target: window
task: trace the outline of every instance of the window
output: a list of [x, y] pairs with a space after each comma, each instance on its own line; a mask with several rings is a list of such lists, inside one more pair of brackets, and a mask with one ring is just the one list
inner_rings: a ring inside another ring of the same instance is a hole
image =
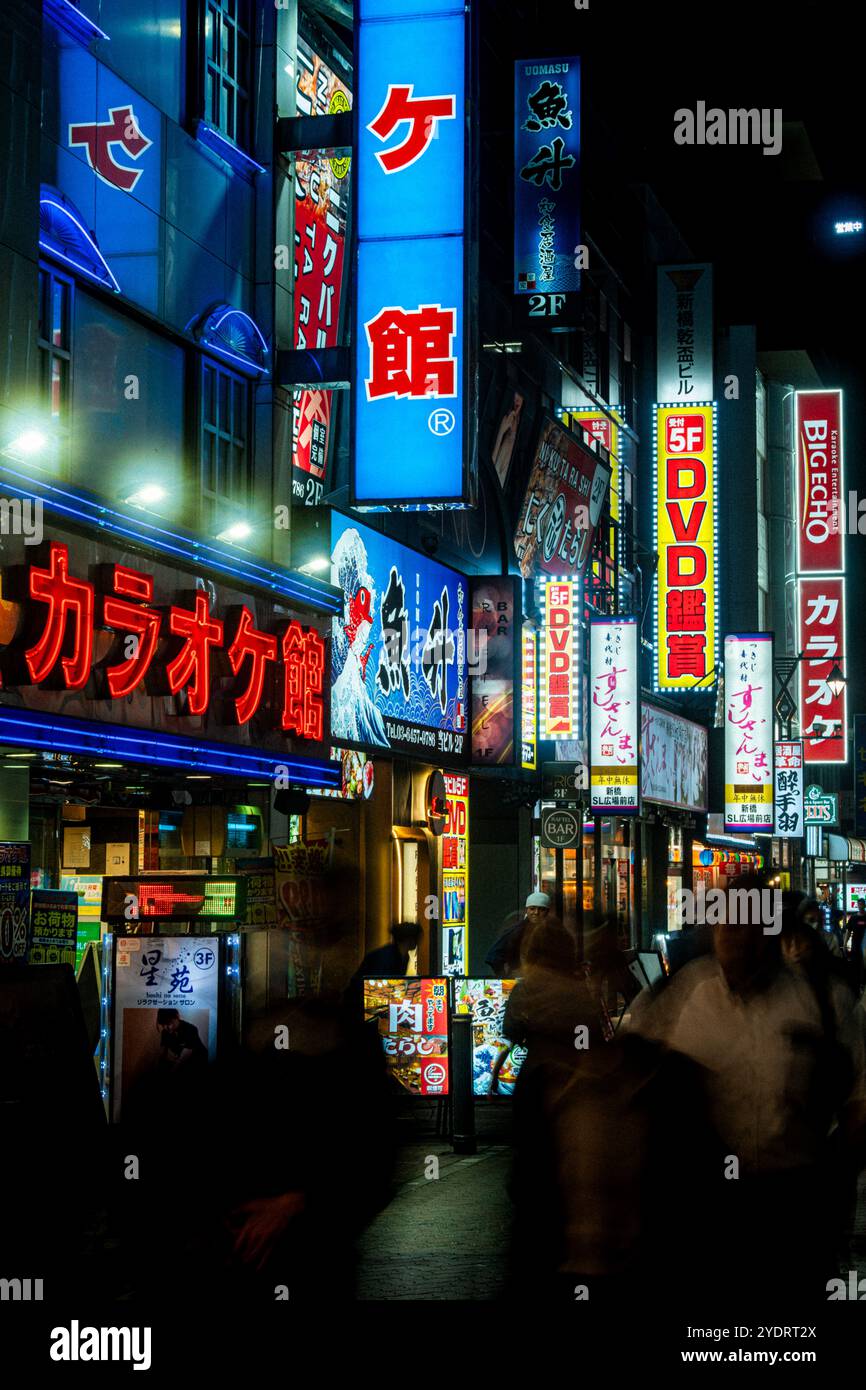
[[246, 148], [249, 140], [250, 47], [249, 0], [205, 0], [204, 54], [204, 96], [205, 118], [240, 148]]
[[249, 454], [249, 385], [245, 380], [209, 359], [202, 359], [200, 455], [202, 496], [212, 515], [203, 519], [207, 526], [215, 520], [221, 504], [245, 504], [248, 496]]
[[67, 424], [71, 387], [71, 319], [73, 283], [46, 266], [39, 271], [39, 313], [38, 344], [40, 352], [42, 399], [47, 403], [52, 421], [58, 424]]

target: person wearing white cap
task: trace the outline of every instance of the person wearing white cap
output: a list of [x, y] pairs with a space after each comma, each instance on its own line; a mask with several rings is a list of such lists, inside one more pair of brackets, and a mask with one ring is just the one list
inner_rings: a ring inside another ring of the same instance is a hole
[[537, 891], [529, 894], [526, 900], [524, 915], [504, 932], [493, 945], [485, 958], [485, 962], [497, 978], [510, 979], [519, 974], [522, 953], [528, 933], [547, 919], [550, 907], [549, 894]]

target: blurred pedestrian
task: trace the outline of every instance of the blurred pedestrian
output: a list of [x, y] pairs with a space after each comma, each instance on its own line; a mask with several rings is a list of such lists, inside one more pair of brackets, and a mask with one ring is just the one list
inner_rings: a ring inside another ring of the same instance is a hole
[[850, 984], [858, 998], [863, 989], [864, 969], [864, 938], [866, 938], [866, 899], [860, 896], [857, 900], [857, 910], [849, 915], [846, 924], [844, 943], [845, 957], [848, 964]]
[[507, 928], [490, 949], [484, 961], [496, 977], [506, 979], [516, 978], [521, 972], [522, 955], [530, 930], [548, 920], [550, 905], [549, 895], [543, 892], [532, 892], [527, 897], [523, 916], [513, 925]]

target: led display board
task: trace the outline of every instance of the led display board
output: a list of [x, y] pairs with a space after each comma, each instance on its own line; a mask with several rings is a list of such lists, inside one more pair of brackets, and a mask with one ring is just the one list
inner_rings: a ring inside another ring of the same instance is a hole
[[243, 920], [244, 906], [243, 897], [244, 879], [235, 877], [208, 877], [182, 874], [178, 875], [153, 874], [147, 877], [106, 877], [103, 882], [102, 918], [107, 924], [158, 919], [177, 921], [203, 920], [228, 921]]

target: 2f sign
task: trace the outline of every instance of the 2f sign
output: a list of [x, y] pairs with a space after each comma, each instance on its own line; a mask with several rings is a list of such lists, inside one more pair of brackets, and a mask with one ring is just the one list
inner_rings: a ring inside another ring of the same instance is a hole
[[667, 434], [666, 441], [668, 453], [692, 454], [701, 452], [705, 446], [705, 422], [702, 416], [673, 416], [667, 422]]
[[555, 317], [559, 315], [565, 302], [565, 293], [551, 293], [549, 294], [534, 294], [529, 297], [529, 316], [534, 317], [540, 316], [547, 317]]

